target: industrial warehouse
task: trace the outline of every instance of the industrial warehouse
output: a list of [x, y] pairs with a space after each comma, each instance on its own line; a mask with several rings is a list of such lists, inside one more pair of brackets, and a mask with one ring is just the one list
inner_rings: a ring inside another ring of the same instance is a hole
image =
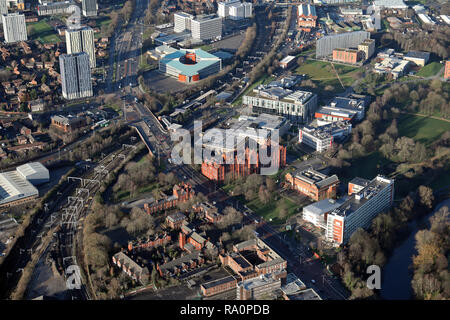
[[218, 73], [222, 68], [222, 62], [220, 58], [205, 51], [200, 49], [188, 50], [181, 49], [168, 54], [161, 59], [159, 63], [159, 71], [170, 76], [175, 77], [181, 82], [190, 83], [198, 81], [207, 77], [210, 75]]
[[41, 163], [35, 162], [34, 163], [30, 163], [17, 167], [15, 171], [11, 171], [0, 173], [0, 207], [8, 207], [31, 201], [39, 196], [39, 190], [34, 186], [49, 181], [49, 171]]

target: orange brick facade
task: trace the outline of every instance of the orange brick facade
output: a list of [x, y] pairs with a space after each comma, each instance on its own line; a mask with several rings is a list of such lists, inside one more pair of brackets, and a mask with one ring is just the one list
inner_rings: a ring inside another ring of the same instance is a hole
[[186, 183], [181, 183], [174, 186], [173, 189], [173, 196], [158, 200], [152, 203], [144, 203], [144, 209], [148, 214], [152, 214], [161, 211], [173, 208], [180, 202], [185, 202], [193, 197], [194, 193], [190, 184]]
[[[245, 158], [245, 163], [241, 164], [238, 163], [237, 154], [235, 154], [233, 164], [226, 164], [226, 158], [224, 153], [222, 164], [216, 163], [210, 160], [205, 160], [202, 164], [201, 170], [203, 175], [207, 177], [208, 179], [220, 182], [224, 181], [226, 176], [230, 174], [234, 180], [240, 177], [245, 177], [251, 174], [260, 172], [261, 167], [259, 159], [259, 154], [255, 154], [246, 147]], [[279, 146], [279, 152], [275, 158], [275, 162], [271, 167], [280, 168], [286, 166], [286, 147], [283, 146]], [[253, 159], [253, 157], [256, 157], [257, 161], [249, 161], [249, 159]], [[249, 162], [257, 162], [253, 164]]]
[[316, 24], [317, 16], [309, 15], [307, 16], [303, 14], [299, 15], [298, 16], [297, 23], [298, 27], [303, 28], [301, 29], [308, 28], [312, 28], [316, 27]]
[[334, 49], [333, 52], [333, 61], [337, 61], [341, 62], [350, 63], [354, 64], [361, 60], [362, 56], [362, 55], [361, 51], [359, 51], [351, 49]]
[[320, 201], [326, 199], [332, 198], [336, 198], [336, 193], [339, 182], [336, 182], [329, 185], [324, 186], [320, 189], [314, 184], [310, 184], [302, 180], [295, 177], [288, 173], [285, 177], [286, 182], [290, 185], [291, 188], [309, 197], [315, 201]]
[[445, 66], [444, 77], [445, 79], [449, 79], [450, 77], [450, 60], [448, 60], [447, 62], [446, 60]]

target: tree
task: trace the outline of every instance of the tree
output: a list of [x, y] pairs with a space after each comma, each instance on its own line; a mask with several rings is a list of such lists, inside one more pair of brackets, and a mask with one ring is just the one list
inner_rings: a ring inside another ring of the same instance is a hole
[[426, 186], [419, 186], [418, 190], [419, 200], [422, 205], [426, 208], [431, 209], [433, 205], [434, 199], [433, 190], [430, 188]]

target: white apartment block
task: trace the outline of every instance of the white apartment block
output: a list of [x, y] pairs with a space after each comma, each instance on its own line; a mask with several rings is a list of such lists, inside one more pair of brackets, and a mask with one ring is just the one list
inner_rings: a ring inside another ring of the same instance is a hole
[[174, 14], [174, 32], [178, 33], [182, 32], [186, 30], [191, 30], [191, 22], [194, 18], [194, 16], [183, 12], [178, 12]]
[[191, 35], [193, 39], [198, 40], [206, 40], [217, 39], [222, 36], [222, 18], [215, 15], [206, 15], [194, 17], [194, 16], [183, 12], [179, 12], [174, 14], [174, 32], [179, 33], [186, 31], [186, 30], [191, 31]]
[[191, 21], [191, 30], [193, 39], [204, 40], [208, 40], [221, 38], [222, 34], [222, 18], [215, 16], [204, 16], [202, 17], [198, 17], [194, 20]]
[[98, 5], [97, 4], [97, 0], [82, 0], [82, 10], [83, 16], [88, 17], [93, 16], [97, 16]]
[[25, 15], [16, 13], [6, 15], [2, 15], [3, 30], [6, 43], [11, 43], [23, 41], [27, 41], [28, 40], [27, 36], [27, 32], [25, 19]]
[[84, 52], [86, 52], [89, 56], [90, 67], [95, 69], [96, 65], [96, 61], [94, 39], [94, 32], [92, 28], [88, 27], [84, 27], [79, 29], [67, 29], [65, 34], [66, 40], [67, 53], [70, 54]]
[[242, 4], [240, 0], [227, 0], [229, 1], [219, 2], [218, 7], [218, 15], [223, 18], [229, 18], [235, 20], [246, 18], [250, 18], [252, 15], [252, 3], [242, 2]]
[[4, 15], [8, 14], [8, 8], [7, 1], [5, 0], [0, 0], [0, 15], [6, 14]]
[[394, 180], [378, 175], [363, 188], [358, 192], [351, 194], [348, 199], [337, 208], [327, 214], [326, 223], [326, 239], [336, 245], [346, 244], [354, 232], [359, 228], [365, 229], [370, 227], [372, 220], [379, 214], [386, 210], [392, 205], [394, 198]]
[[64, 98], [69, 100], [74, 99], [89, 97], [93, 95], [90, 66], [89, 61], [89, 55], [84, 52], [71, 54], [70, 55], [64, 54], [59, 57], [60, 62], [60, 66], [62, 89], [62, 94]]

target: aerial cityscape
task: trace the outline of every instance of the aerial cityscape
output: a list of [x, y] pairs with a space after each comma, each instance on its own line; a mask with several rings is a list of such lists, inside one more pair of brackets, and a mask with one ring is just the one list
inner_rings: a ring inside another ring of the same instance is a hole
[[[450, 300], [450, 3], [444, 0], [0, 0], [0, 300], [136, 300], [221, 301], [227, 304], [223, 312], [233, 314], [233, 301], [252, 300], [281, 304], [288, 300]], [[204, 310], [187, 304], [176, 312], [181, 315], [201, 315]], [[223, 311], [213, 308], [203, 314], [212, 317]], [[245, 314], [255, 316], [257, 311], [246, 309]], [[269, 304], [257, 312], [269, 312]]]

